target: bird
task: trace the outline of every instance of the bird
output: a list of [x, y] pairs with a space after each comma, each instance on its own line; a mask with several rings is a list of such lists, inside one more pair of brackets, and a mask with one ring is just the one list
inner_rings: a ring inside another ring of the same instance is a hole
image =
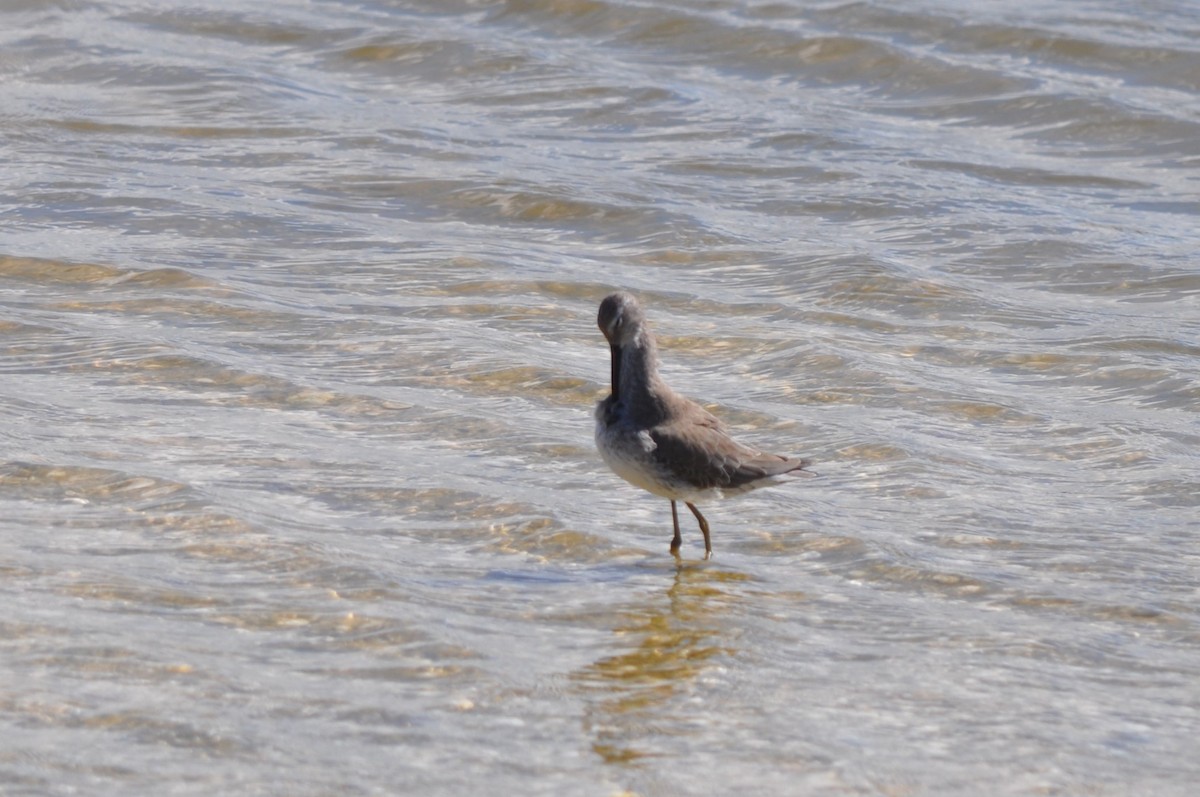
[[604, 297], [598, 309], [597, 324], [611, 349], [611, 393], [597, 403], [595, 410], [595, 440], [602, 459], [616, 475], [633, 485], [670, 500], [674, 533], [669, 551], [679, 560], [682, 542], [676, 501], [683, 501], [698, 522], [705, 544], [705, 560], [712, 556], [710, 527], [695, 503], [741, 494], [778, 481], [786, 474], [807, 475], [810, 460], [765, 452], [735, 441], [718, 418], [697, 403], [674, 391], [660, 376], [656, 341], [639, 300], [629, 292], [619, 291]]

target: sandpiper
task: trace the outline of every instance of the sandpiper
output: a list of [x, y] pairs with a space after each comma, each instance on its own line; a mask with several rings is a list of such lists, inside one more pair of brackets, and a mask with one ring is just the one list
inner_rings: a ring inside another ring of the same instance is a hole
[[607, 296], [600, 305], [597, 323], [611, 347], [611, 394], [596, 404], [596, 442], [603, 459], [616, 474], [633, 485], [670, 500], [674, 530], [670, 550], [678, 559], [681, 540], [676, 501], [683, 501], [697, 519], [705, 540], [705, 560], [712, 554], [709, 526], [695, 502], [740, 494], [776, 482], [783, 474], [796, 473], [809, 464], [807, 460], [762, 452], [733, 440], [718, 419], [698, 404], [673, 391], [659, 375], [656, 343], [637, 298], [624, 291]]

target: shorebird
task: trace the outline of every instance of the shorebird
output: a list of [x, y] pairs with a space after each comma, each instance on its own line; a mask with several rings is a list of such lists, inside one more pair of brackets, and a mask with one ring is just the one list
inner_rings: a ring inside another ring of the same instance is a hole
[[656, 343], [639, 302], [631, 293], [619, 292], [607, 296], [600, 305], [597, 322], [611, 349], [611, 394], [596, 404], [596, 445], [608, 466], [624, 480], [651, 493], [670, 500], [674, 530], [670, 551], [678, 559], [681, 539], [676, 501], [683, 501], [696, 518], [705, 540], [705, 560], [712, 554], [709, 524], [694, 503], [705, 500], [736, 495], [776, 482], [785, 474], [796, 474], [809, 464], [807, 460], [764, 452], [736, 442], [716, 417], [693, 401], [673, 391], [659, 375]]

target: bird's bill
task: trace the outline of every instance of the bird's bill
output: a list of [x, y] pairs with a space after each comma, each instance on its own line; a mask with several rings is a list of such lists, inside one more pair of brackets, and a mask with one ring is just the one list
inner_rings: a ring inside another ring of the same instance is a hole
[[622, 356], [621, 355], [621, 347], [614, 343], [610, 343], [611, 357], [611, 371], [612, 393], [614, 396], [618, 395], [620, 380], [620, 372]]

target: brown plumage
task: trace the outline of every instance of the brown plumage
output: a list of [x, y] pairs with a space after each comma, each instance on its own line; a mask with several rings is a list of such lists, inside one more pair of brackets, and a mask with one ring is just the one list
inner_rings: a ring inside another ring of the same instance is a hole
[[659, 376], [656, 344], [638, 300], [626, 291], [608, 295], [599, 306], [598, 326], [610, 344], [612, 359], [612, 393], [596, 405], [596, 439], [599, 452], [613, 471], [630, 483], [671, 501], [674, 530], [670, 551], [678, 557], [681, 538], [675, 501], [682, 499], [697, 519], [705, 540], [705, 559], [712, 554], [709, 525], [694, 503], [706, 499], [736, 495], [775, 482], [780, 475], [799, 472], [809, 461], [763, 452], [733, 440], [718, 419], [698, 404], [673, 391]]

